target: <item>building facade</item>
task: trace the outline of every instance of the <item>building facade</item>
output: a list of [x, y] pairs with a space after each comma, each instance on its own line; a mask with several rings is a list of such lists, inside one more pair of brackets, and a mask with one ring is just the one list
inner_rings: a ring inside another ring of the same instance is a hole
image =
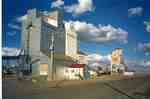
[[66, 54], [65, 52], [66, 55], [71, 57], [75, 59], [76, 60], [78, 56], [77, 53], [78, 48], [77, 43], [78, 43], [77, 40], [77, 33], [75, 32], [73, 23], [65, 23], [66, 35]]
[[[36, 10], [37, 9], [32, 9], [27, 11], [27, 18], [22, 23], [22, 48], [27, 56], [30, 56], [30, 61], [32, 68], [32, 75], [34, 76], [45, 75], [49, 75], [49, 78], [52, 79], [64, 79], [64, 69], [67, 68], [68, 64], [72, 63], [73, 62], [72, 58], [70, 58], [71, 55], [76, 53], [77, 47], [77, 43], [76, 45], [77, 40], [76, 35], [74, 37], [74, 42], [73, 40], [71, 41], [72, 45], [70, 44], [71, 36], [74, 35], [73, 33], [70, 37], [67, 33], [69, 32], [66, 32], [64, 23], [63, 22], [63, 13], [59, 10], [58, 9], [50, 12], [42, 11], [41, 12]], [[29, 68], [26, 61], [23, 62], [25, 68]]]
[[123, 61], [123, 49], [121, 48], [117, 48], [113, 50], [111, 54], [111, 72], [114, 73], [118, 73], [123, 70], [124, 72], [124, 67], [122, 63]]

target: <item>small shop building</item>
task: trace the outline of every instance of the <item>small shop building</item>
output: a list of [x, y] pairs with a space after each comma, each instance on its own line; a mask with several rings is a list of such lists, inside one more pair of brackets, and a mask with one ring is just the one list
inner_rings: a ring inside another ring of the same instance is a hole
[[85, 64], [72, 64], [66, 69], [64, 75], [65, 73], [65, 78], [68, 80], [82, 80], [84, 77], [84, 70]]

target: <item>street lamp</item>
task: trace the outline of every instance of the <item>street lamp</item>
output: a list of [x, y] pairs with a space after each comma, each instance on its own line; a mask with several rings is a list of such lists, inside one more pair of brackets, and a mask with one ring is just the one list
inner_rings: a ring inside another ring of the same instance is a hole
[[32, 68], [30, 63], [31, 63], [30, 50], [30, 33], [34, 26], [32, 24], [32, 22], [31, 22], [26, 29], [27, 29], [27, 44], [26, 57], [27, 69], [29, 66], [29, 73], [33, 72], [32, 71]]

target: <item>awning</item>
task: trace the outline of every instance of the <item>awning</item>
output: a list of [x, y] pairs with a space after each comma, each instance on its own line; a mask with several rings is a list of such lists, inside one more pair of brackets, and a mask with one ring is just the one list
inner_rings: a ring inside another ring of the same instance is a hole
[[74, 68], [83, 68], [85, 64], [71, 64], [71, 66], [69, 67]]

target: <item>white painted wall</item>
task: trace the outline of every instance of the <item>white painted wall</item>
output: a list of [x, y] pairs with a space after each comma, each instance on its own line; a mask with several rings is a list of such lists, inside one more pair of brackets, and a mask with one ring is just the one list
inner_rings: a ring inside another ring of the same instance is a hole
[[66, 54], [67, 56], [76, 57], [77, 53], [77, 33], [75, 31], [74, 32], [72, 27], [71, 24], [67, 23], [65, 23], [66, 37]]

